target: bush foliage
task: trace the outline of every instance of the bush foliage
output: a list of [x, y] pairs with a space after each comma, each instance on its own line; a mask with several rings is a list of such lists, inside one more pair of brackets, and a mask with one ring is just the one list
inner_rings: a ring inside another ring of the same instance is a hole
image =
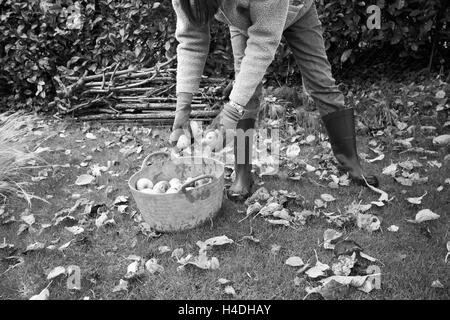
[[[147, 67], [174, 56], [176, 47], [175, 33], [175, 19], [170, 0], [155, 1], [151, 0], [18, 0], [0, 0], [0, 94], [9, 94], [8, 104], [18, 107], [44, 105], [55, 95], [56, 76], [67, 75], [82, 75], [86, 72], [93, 73], [120, 65], [121, 69], [133, 65]], [[397, 50], [400, 56], [421, 59], [429, 59], [433, 42], [437, 43], [435, 53], [440, 54], [448, 48], [450, 13], [446, 0], [381, 0], [368, 2], [345, 0], [318, 0], [317, 5], [323, 27], [329, 57], [334, 66], [340, 66], [344, 63], [354, 63], [358, 54], [374, 49]], [[232, 74], [233, 62], [227, 27], [214, 22], [210, 57], [205, 73], [217, 76], [228, 76]], [[282, 79], [296, 71], [289, 48], [283, 43], [269, 72]], [[366, 26], [367, 16], [366, 9], [369, 4], [376, 4], [381, 8], [382, 24], [380, 30], [368, 30]]]

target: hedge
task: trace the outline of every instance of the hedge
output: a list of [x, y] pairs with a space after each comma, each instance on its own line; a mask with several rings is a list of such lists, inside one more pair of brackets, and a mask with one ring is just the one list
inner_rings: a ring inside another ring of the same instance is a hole
[[[55, 78], [64, 74], [75, 75], [98, 72], [114, 64], [124, 68], [131, 66], [147, 67], [174, 56], [176, 48], [174, 14], [170, 0], [157, 1], [133, 0], [28, 0], [24, 1], [0, 0], [0, 95], [6, 96], [2, 106], [21, 108], [30, 106], [41, 108], [53, 99], [57, 82]], [[433, 55], [443, 57], [448, 49], [450, 11], [446, 0], [373, 1], [319, 0], [317, 4], [320, 17], [323, 24], [328, 56], [335, 67], [355, 62], [360, 54], [374, 49], [397, 50], [401, 57], [413, 57], [417, 59], [429, 59], [434, 44]], [[211, 56], [207, 64], [206, 73], [215, 76], [231, 76], [233, 65], [227, 27], [219, 23], [214, 23]], [[288, 46], [283, 43], [280, 47], [276, 58], [268, 72], [282, 78], [296, 71]], [[366, 26], [367, 15], [366, 8], [371, 4], [377, 4], [381, 9], [382, 24], [380, 30], [369, 30]]]

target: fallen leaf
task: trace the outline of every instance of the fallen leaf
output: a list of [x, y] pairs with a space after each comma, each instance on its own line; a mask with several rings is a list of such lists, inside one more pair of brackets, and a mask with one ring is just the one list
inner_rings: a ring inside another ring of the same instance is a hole
[[47, 280], [51, 280], [55, 278], [56, 278], [61, 275], [66, 274], [66, 268], [61, 266], [59, 266], [51, 270], [47, 276]]
[[142, 257], [141, 257], [137, 255], [130, 255], [125, 259], [134, 261], [138, 261], [142, 260]]
[[343, 235], [344, 234], [340, 232], [333, 229], [326, 229], [323, 236], [324, 242], [323, 247], [328, 250], [333, 250], [335, 246], [333, 243], [334, 242], [341, 238]]
[[303, 282], [304, 280], [297, 276], [294, 278], [294, 285], [296, 286], [300, 286]]
[[94, 134], [90, 133], [87, 133], [86, 136], [87, 139], [92, 140], [96, 140], [97, 138]]
[[215, 237], [205, 240], [207, 241], [197, 241], [197, 245], [200, 249], [200, 251], [205, 251], [210, 249], [215, 246], [220, 246], [234, 243], [234, 241], [226, 236], [224, 235], [222, 236]]
[[325, 284], [326, 283], [330, 281], [335, 281], [341, 284], [342, 285], [349, 285], [353, 287], [359, 288], [363, 286], [367, 279], [368, 279], [369, 275], [365, 275], [367, 276], [332, 276], [328, 278], [321, 280], [321, 283]]
[[316, 136], [314, 135], [308, 135], [305, 140], [307, 144], [309, 144], [315, 141], [316, 140]]
[[428, 209], [423, 209], [418, 212], [415, 217], [415, 220], [407, 220], [407, 222], [414, 223], [421, 223], [427, 221], [435, 220], [439, 218], [441, 216], [437, 214]]
[[384, 154], [380, 154], [378, 157], [371, 159], [367, 159], [366, 161], [370, 163], [373, 163], [374, 162], [383, 160], [385, 157], [385, 155]]
[[326, 208], [327, 206], [325, 202], [320, 199], [315, 199], [314, 203], [317, 208]]
[[447, 262], [447, 260], [450, 255], [450, 241], [448, 241], [446, 245], [447, 251], [448, 251], [446, 255], [444, 260], [446, 264]]
[[318, 258], [316, 250], [314, 250], [316, 257], [316, 265], [306, 271], [305, 274], [309, 277], [313, 279], [326, 275], [325, 271], [329, 270], [330, 268], [327, 264], [321, 263]]
[[295, 256], [288, 258], [285, 263], [287, 265], [294, 267], [300, 267], [304, 265], [304, 264], [303, 260], [299, 257]]
[[223, 278], [219, 278], [218, 281], [218, 283], [222, 285], [226, 285], [231, 282], [230, 280]]
[[310, 287], [306, 287], [305, 289], [307, 293], [307, 296], [303, 299], [305, 299], [310, 295], [314, 293], [320, 294], [325, 300], [337, 300], [348, 293], [349, 287], [348, 285], [343, 285], [337, 281], [331, 280], [319, 286], [314, 288]]
[[440, 146], [446, 146], [450, 145], [450, 134], [446, 134], [434, 138], [433, 140], [433, 144]]
[[84, 232], [84, 228], [78, 226], [75, 226], [71, 227], [65, 227], [65, 229], [75, 235], [78, 235]]
[[399, 228], [399, 227], [395, 225], [392, 225], [386, 229], [389, 231], [392, 232], [398, 232]]
[[246, 216], [250, 216], [259, 213], [262, 208], [262, 205], [257, 201], [254, 203], [249, 205], [246, 212]]
[[440, 167], [442, 167], [442, 163], [439, 162], [435, 160], [431, 161], [426, 162], [430, 165], [430, 167], [442, 168]]
[[264, 216], [262, 217], [270, 216], [274, 213], [273, 212], [282, 210], [283, 208], [284, 207], [280, 204], [275, 202], [270, 202], [272, 203], [269, 203], [260, 210], [259, 215]]
[[376, 262], [380, 260], [377, 259], [372, 257], [365, 253], [361, 251], [362, 252], [359, 252], [360, 257], [361, 257], [368, 260], [372, 262]]
[[417, 167], [422, 167], [423, 165], [421, 163], [414, 159], [415, 160], [407, 160], [399, 163], [398, 165], [404, 169], [410, 171]]
[[80, 176], [79, 176], [76, 181], [75, 184], [79, 186], [83, 186], [91, 184], [95, 179], [96, 178], [88, 174], [84, 174]]
[[358, 214], [357, 217], [357, 226], [361, 229], [365, 230], [369, 232], [373, 232], [379, 230], [381, 223], [380, 219], [374, 215], [370, 214]]
[[128, 281], [120, 279], [119, 284], [113, 288], [113, 293], [123, 291], [128, 291]]
[[418, 205], [422, 203], [422, 199], [427, 195], [427, 191], [425, 191], [424, 195], [420, 196], [422, 197], [417, 197], [407, 198], [407, 201], [413, 204], [417, 204]]
[[307, 270], [305, 273], [309, 277], [313, 279], [326, 275], [325, 271], [329, 270], [330, 269], [328, 265], [318, 262], [315, 266]]
[[21, 235], [24, 232], [29, 229], [30, 226], [27, 224], [21, 224], [18, 229], [17, 234], [17, 236]]
[[298, 144], [293, 144], [289, 146], [288, 147], [286, 151], [286, 156], [289, 158], [293, 159], [299, 156], [301, 150]]
[[182, 248], [177, 248], [172, 251], [171, 257], [173, 257], [177, 259], [178, 260], [182, 257], [184, 253], [184, 249]]
[[41, 250], [45, 248], [45, 244], [40, 242], [38, 242], [28, 245], [25, 251], [26, 252], [32, 251], [36, 251]]
[[124, 277], [126, 278], [124, 279], [132, 279], [140, 276], [143, 275], [145, 270], [143, 265], [142, 260], [137, 260], [139, 261], [134, 261], [130, 264], [129, 264], [127, 268], [127, 272]]
[[127, 196], [122, 196], [124, 195], [120, 196], [116, 197], [116, 198], [113, 203], [115, 203], [113, 204], [117, 206], [119, 205], [123, 205], [128, 203], [129, 199]]
[[410, 179], [402, 177], [399, 177], [395, 178], [396, 181], [402, 185], [405, 186], [411, 187], [413, 185], [413, 181]]
[[379, 196], [378, 202], [386, 202], [390, 201], [389, 199], [389, 195], [384, 191], [373, 186], [367, 183], [368, 182], [364, 179], [366, 183], [367, 186], [374, 191], [380, 194], [380, 198]]
[[437, 99], [444, 99], [446, 95], [446, 92], [444, 90], [440, 90], [436, 92], [435, 97]]
[[396, 123], [397, 128], [401, 131], [405, 130], [408, 126], [408, 124], [404, 122], [398, 121]]
[[226, 286], [224, 290], [225, 293], [229, 295], [236, 296], [236, 294], [235, 289], [231, 286]]
[[334, 253], [337, 257], [341, 255], [352, 255], [354, 251], [355, 252], [361, 252], [362, 250], [361, 246], [354, 241], [352, 240], [343, 240], [336, 244], [334, 249]]
[[444, 289], [445, 288], [443, 284], [438, 280], [436, 280], [432, 282], [431, 287], [434, 288]]
[[58, 248], [58, 250], [62, 252], [63, 251], [69, 247], [72, 242], [72, 240], [68, 242]]
[[273, 213], [273, 217], [289, 221], [292, 221], [293, 219], [293, 215], [292, 217], [287, 209], [282, 209], [284, 210], [276, 211]]
[[219, 268], [220, 264], [217, 258], [213, 256], [210, 260], [207, 256], [206, 251], [201, 251], [198, 257], [192, 257], [192, 256], [184, 261], [183, 260], [183, 259], [179, 260], [178, 262], [184, 265], [189, 264], [193, 265], [201, 269], [208, 270], [215, 270]]
[[383, 169], [382, 173], [386, 175], [394, 177], [398, 169], [398, 165], [396, 164], [392, 164], [387, 167]]
[[150, 259], [145, 263], [145, 265], [146, 269], [152, 274], [165, 272], [164, 271], [164, 267], [158, 264], [158, 260], [154, 258]]
[[353, 256], [342, 255], [338, 257], [338, 261], [332, 265], [331, 269], [334, 274], [340, 276], [349, 276], [356, 262], [356, 254], [355, 252], [351, 255]]
[[321, 194], [321, 199], [326, 202], [332, 202], [336, 200], [332, 195], [328, 194]]
[[108, 215], [107, 212], [104, 212], [100, 215], [101, 216], [96, 219], [95, 224], [97, 227], [98, 228], [99, 228], [105, 224], [108, 219]]
[[411, 138], [403, 139], [398, 139], [394, 140], [394, 143], [400, 144], [401, 145], [407, 149], [410, 148], [412, 148], [412, 144], [411, 143], [414, 139], [412, 136]]
[[26, 215], [21, 217], [22, 222], [23, 221], [30, 226], [34, 224], [35, 222], [35, 218], [33, 214], [29, 214], [31, 215]]
[[157, 248], [159, 249], [158, 250], [159, 254], [163, 254], [169, 252], [171, 252], [171, 248], [167, 246], [161, 246]]
[[43, 290], [37, 295], [32, 296], [29, 300], [48, 300], [50, 296], [50, 293], [48, 289], [46, 288]]

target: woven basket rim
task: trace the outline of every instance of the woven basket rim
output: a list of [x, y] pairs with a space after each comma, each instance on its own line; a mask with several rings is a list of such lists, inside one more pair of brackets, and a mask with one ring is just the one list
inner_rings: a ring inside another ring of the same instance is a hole
[[[128, 185], [131, 190], [135, 192], [137, 192], [143, 195], [154, 196], [176, 196], [180, 194], [178, 193], [173, 193], [151, 194], [145, 193], [139, 190], [137, 190], [131, 182], [135, 177], [143, 171], [142, 167], [141, 169], [134, 173], [128, 180]], [[198, 157], [193, 156], [195, 157], [180, 157], [176, 159], [200, 159], [198, 158], [211, 160], [215, 162], [217, 163], [215, 164], [221, 165], [223, 169], [224, 172], [225, 168], [225, 164], [222, 162], [216, 159], [207, 157]], [[216, 177], [216, 180], [212, 180], [212, 181], [204, 185], [196, 187], [194, 187], [195, 190], [199, 190], [210, 185], [215, 183], [220, 178]], [[190, 192], [190, 190], [186, 190], [185, 192]], [[222, 173], [220, 176], [223, 176], [223, 171]]]

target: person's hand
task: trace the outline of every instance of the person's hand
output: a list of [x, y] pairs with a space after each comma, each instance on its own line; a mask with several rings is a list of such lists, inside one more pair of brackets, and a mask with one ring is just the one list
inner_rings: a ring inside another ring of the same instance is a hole
[[225, 130], [236, 130], [237, 124], [242, 118], [246, 110], [241, 106], [237, 104], [232, 101], [226, 103], [221, 111], [212, 122], [210, 128]]
[[202, 145], [208, 145], [212, 150], [219, 151], [229, 144], [232, 143], [236, 128], [238, 123], [241, 119], [245, 112], [243, 107], [229, 100], [224, 106], [220, 113], [216, 117], [204, 132], [204, 137], [202, 141]]
[[181, 135], [186, 134], [185, 130], [189, 130], [189, 119], [191, 111], [192, 93], [186, 93], [182, 92], [177, 94], [177, 103], [176, 107], [174, 123], [173, 122], [172, 131], [169, 140], [172, 146], [176, 145]]

